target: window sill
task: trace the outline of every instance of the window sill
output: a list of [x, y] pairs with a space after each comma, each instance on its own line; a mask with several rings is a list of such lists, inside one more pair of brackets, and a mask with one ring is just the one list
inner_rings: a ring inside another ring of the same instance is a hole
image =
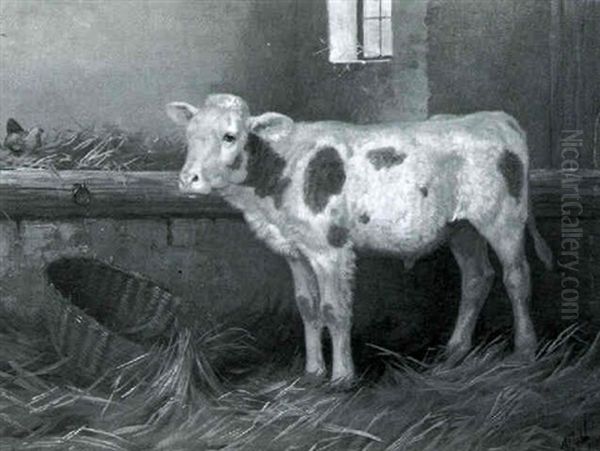
[[387, 63], [392, 61], [391, 57], [387, 58], [371, 59], [363, 59], [365, 60], [358, 59], [348, 60], [332, 61], [328, 61], [332, 64], [358, 64], [363, 65], [375, 63]]

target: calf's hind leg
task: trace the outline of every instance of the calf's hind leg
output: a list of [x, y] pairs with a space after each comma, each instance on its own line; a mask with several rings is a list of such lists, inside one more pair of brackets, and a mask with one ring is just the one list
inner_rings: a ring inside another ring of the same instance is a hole
[[447, 345], [446, 352], [449, 364], [455, 364], [467, 354], [471, 348], [472, 335], [481, 309], [488, 295], [494, 279], [494, 271], [488, 258], [487, 242], [470, 224], [466, 223], [459, 226], [453, 231], [449, 241], [450, 248], [461, 272], [461, 297], [458, 315], [453, 333]]
[[494, 223], [479, 229], [486, 238], [496, 253], [503, 269], [503, 281], [512, 305], [514, 319], [515, 349], [515, 354], [519, 359], [530, 360], [534, 358], [537, 347], [537, 339], [529, 311], [530, 289], [530, 271], [524, 250], [525, 225], [517, 217], [500, 213]]

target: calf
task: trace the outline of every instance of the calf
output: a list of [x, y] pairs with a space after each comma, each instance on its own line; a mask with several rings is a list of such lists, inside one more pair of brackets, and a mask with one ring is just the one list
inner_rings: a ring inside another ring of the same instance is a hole
[[361, 126], [337, 122], [296, 123], [284, 114], [270, 113], [250, 117], [248, 106], [241, 98], [226, 94], [210, 95], [200, 109], [182, 102], [169, 103], [167, 113], [176, 123], [186, 127], [188, 154], [178, 182], [182, 192], [204, 194], [214, 191], [242, 212], [252, 231], [273, 250], [286, 258], [294, 278], [296, 301], [304, 323], [306, 356], [305, 369], [307, 375], [321, 377], [326, 373], [321, 344], [322, 328], [327, 327], [332, 341], [332, 381], [337, 384], [351, 381], [355, 374], [350, 345], [353, 280], [356, 250], [366, 249], [397, 255], [409, 264], [447, 240], [462, 274], [462, 294], [456, 326], [446, 348], [450, 361], [458, 361], [469, 351], [475, 323], [492, 283], [493, 271], [486, 252], [489, 242], [502, 264], [505, 287], [513, 305], [516, 354], [531, 359], [538, 345], [528, 309], [530, 274], [524, 251], [526, 225], [534, 239], [536, 252], [548, 267], [552, 262], [551, 252], [537, 231], [529, 206], [528, 187], [528, 153], [524, 133], [513, 117], [501, 112], [481, 112], [464, 116], [438, 116], [429, 121]]

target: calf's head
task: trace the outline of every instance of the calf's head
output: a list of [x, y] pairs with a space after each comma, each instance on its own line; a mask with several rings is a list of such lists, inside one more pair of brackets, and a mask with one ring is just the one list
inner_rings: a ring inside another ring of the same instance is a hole
[[166, 108], [168, 116], [177, 124], [185, 127], [188, 147], [186, 160], [179, 177], [179, 187], [182, 192], [202, 194], [207, 194], [212, 191], [224, 188], [230, 184], [242, 184], [247, 176], [247, 163], [250, 149], [247, 148], [249, 134], [254, 134], [267, 141], [274, 142], [281, 140], [290, 133], [293, 127], [293, 121], [286, 116], [276, 113], [267, 113], [251, 118], [247, 103], [239, 97], [228, 94], [215, 94], [209, 96], [202, 107], [195, 107], [185, 102], [173, 102], [168, 104]]

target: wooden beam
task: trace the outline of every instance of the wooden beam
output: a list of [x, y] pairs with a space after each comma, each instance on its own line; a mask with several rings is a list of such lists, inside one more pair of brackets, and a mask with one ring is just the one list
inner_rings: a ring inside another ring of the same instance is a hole
[[193, 197], [182, 195], [177, 188], [178, 172], [129, 172], [83, 171], [16, 170], [0, 171], [0, 215], [7, 219], [87, 217], [108, 217], [129, 218], [152, 217], [199, 217], [206, 218], [241, 217], [240, 213], [232, 208], [219, 198], [214, 195]]
[[[241, 214], [215, 195], [192, 197], [179, 193], [177, 186], [177, 172], [50, 171], [46, 170], [0, 170], [0, 219], [26, 219], [96, 217], [132, 218], [155, 217], [241, 218]], [[531, 172], [531, 190], [536, 217], [561, 217], [561, 196], [572, 190], [562, 185], [563, 175], [557, 171], [535, 170]], [[576, 183], [583, 207], [581, 217], [600, 218], [600, 171], [579, 171]]]
[[[600, 218], [600, 170], [579, 170], [573, 178], [569, 178], [559, 170], [532, 170], [530, 176], [530, 189], [532, 198], [534, 214], [538, 217], [555, 218], [561, 218], [561, 206], [570, 201], [581, 202], [583, 210], [578, 216], [582, 218]], [[562, 197], [579, 194], [579, 199], [571, 197]]]

